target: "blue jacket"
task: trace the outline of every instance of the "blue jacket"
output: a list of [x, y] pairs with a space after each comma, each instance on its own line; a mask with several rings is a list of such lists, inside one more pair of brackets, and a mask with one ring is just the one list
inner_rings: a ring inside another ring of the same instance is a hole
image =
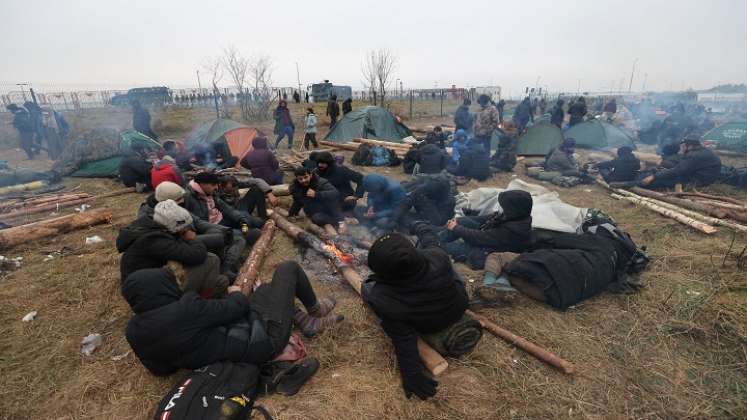
[[398, 206], [401, 201], [405, 198], [406, 194], [404, 189], [400, 184], [381, 175], [375, 174], [369, 174], [364, 177], [362, 182], [364, 190], [368, 193], [367, 203], [369, 208], [373, 207], [377, 217], [388, 217]]

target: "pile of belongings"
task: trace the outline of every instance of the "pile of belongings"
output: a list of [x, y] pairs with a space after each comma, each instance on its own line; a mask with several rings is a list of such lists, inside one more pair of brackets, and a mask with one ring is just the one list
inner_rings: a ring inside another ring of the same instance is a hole
[[352, 163], [361, 166], [374, 166], [378, 167], [395, 166], [399, 165], [401, 161], [394, 150], [378, 145], [374, 146], [367, 144], [361, 144], [358, 149], [354, 154], [352, 158]]

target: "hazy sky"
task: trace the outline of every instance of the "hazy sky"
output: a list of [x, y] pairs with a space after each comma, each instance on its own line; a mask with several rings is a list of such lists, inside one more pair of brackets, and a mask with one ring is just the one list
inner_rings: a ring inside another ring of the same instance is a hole
[[[747, 83], [747, 55], [743, 47], [747, 36], [747, 0], [677, 1], [673, 0], [581, 1], [540, 0], [524, 1], [389, 1], [253, 1], [135, 0], [25, 1], [0, 0], [4, 35], [0, 40], [0, 91], [20, 82], [30, 82], [39, 88], [59, 87], [84, 89], [108, 86], [122, 88], [147, 85], [197, 86], [195, 72], [208, 57], [219, 56], [230, 43], [246, 55], [268, 54], [275, 64], [275, 86], [297, 86], [295, 62], [299, 64], [302, 85], [328, 78], [336, 83], [361, 87], [361, 62], [366, 51], [385, 47], [397, 56], [395, 75], [408, 87], [499, 85], [515, 95], [525, 86], [546, 86], [553, 91], [576, 91], [580, 78], [582, 91], [605, 91], [622, 86], [627, 90], [633, 62], [638, 57], [633, 89], [640, 90], [645, 77], [647, 89], [707, 88], [719, 82]], [[226, 77], [221, 85], [230, 85]]]

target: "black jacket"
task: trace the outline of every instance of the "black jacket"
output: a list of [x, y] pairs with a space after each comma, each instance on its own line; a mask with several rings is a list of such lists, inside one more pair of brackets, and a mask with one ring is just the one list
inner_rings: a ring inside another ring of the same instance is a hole
[[461, 318], [468, 304], [468, 297], [464, 284], [455, 271], [447, 254], [437, 246], [437, 240], [421, 238], [421, 244], [425, 248], [417, 251], [420, 255], [419, 259], [426, 261], [422, 269], [410, 276], [393, 276], [389, 278], [383, 278], [374, 274], [368, 280], [363, 295], [363, 300], [370, 305], [381, 320], [382, 327], [393, 343], [402, 377], [419, 373], [421, 369], [417, 345], [418, 333], [433, 333], [443, 330]]
[[712, 184], [719, 179], [721, 168], [721, 160], [714, 152], [709, 149], [701, 147], [695, 150], [689, 151], [682, 156], [681, 160], [671, 169], [659, 171], [655, 176], [656, 180], [660, 182], [671, 182], [687, 184], [691, 183], [700, 186]]
[[199, 241], [186, 241], [167, 231], [160, 225], [146, 215], [137, 219], [128, 226], [121, 230], [116, 241], [117, 250], [122, 254], [120, 262], [121, 281], [125, 281], [128, 276], [138, 270], [148, 268], [159, 268], [165, 266], [168, 261], [176, 261], [188, 266], [202, 264], [207, 257], [207, 247]]
[[417, 162], [419, 165], [419, 173], [432, 174], [439, 173], [445, 169], [449, 159], [445, 152], [435, 144], [426, 144], [418, 149]]
[[454, 115], [454, 121], [456, 129], [464, 129], [466, 130], [472, 127], [472, 117], [469, 111], [469, 107], [465, 105], [460, 105], [457, 109]]
[[[289, 211], [289, 216], [294, 216], [298, 214], [302, 208], [303, 208], [308, 217], [317, 212], [324, 211], [325, 207], [337, 205], [339, 194], [337, 190], [333, 187], [331, 183], [315, 174], [312, 174], [312, 178], [308, 186], [303, 186], [295, 180], [288, 188], [293, 198], [293, 202]], [[315, 197], [311, 198], [306, 195], [309, 189], [313, 189], [316, 193]]]
[[135, 109], [133, 113], [133, 126], [134, 130], [143, 133], [147, 134], [151, 132], [151, 117], [148, 110], [142, 107]]
[[339, 104], [335, 101], [330, 100], [328, 103], [326, 111], [326, 115], [331, 116], [329, 117], [335, 118], [339, 116], [340, 110]]
[[[317, 175], [326, 180], [338, 191], [340, 201], [346, 197], [351, 196], [362, 198], [364, 194], [362, 183], [363, 178], [362, 174], [343, 165], [339, 166], [332, 159], [331, 163], [328, 161], [324, 161], [329, 165], [326, 171], [322, 172], [317, 168], [315, 171]], [[351, 181], [357, 185], [354, 191], [351, 185]]]
[[600, 169], [608, 170], [611, 172], [604, 177], [607, 182], [621, 182], [632, 181], [636, 179], [640, 170], [640, 161], [634, 154], [624, 155], [610, 161], [602, 162], [596, 166]]
[[135, 155], [131, 155], [122, 160], [119, 167], [119, 176], [124, 185], [128, 187], [134, 187], [138, 182], [148, 185], [150, 188], [151, 170], [153, 165], [148, 161], [141, 157]]
[[457, 175], [476, 179], [480, 181], [483, 181], [490, 177], [490, 155], [485, 151], [481, 145], [476, 142], [470, 141], [467, 149], [461, 153], [457, 171]]
[[122, 294], [135, 313], [126, 326], [126, 338], [136, 355], [148, 370], [157, 375], [170, 375], [180, 368], [195, 369], [217, 361], [228, 360], [237, 362], [251, 361], [249, 348], [251, 329], [249, 321], [250, 308], [248, 299], [240, 292], [231, 293], [224, 299], [204, 299], [194, 292], [182, 293], [170, 271], [162, 269], [140, 270], [127, 278], [122, 288]]
[[573, 118], [580, 119], [587, 114], [588, 111], [585, 102], [576, 101], [569, 108], [568, 112]]
[[[191, 185], [187, 185], [185, 189], [187, 193], [184, 198], [184, 202], [183, 207], [189, 211], [194, 216], [204, 221], [209, 221], [209, 212], [207, 202], [199, 198], [199, 194], [193, 189]], [[231, 224], [238, 224], [244, 222], [244, 216], [238, 211], [226, 203], [215, 194], [213, 196], [216, 208], [222, 213], [224, 219]]]
[[552, 110], [550, 122], [555, 125], [559, 127], [562, 126], [564, 119], [565, 114], [563, 109], [562, 106], [560, 106], [556, 105]]

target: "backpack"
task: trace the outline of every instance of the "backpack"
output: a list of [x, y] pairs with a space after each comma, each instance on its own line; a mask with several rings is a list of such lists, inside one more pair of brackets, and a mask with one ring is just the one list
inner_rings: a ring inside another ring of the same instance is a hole
[[253, 406], [258, 392], [259, 368], [254, 364], [225, 361], [211, 364], [193, 371], [166, 394], [160, 402], [154, 416], [154, 420], [223, 420], [244, 419], [248, 418], [252, 410], [257, 410], [268, 420], [272, 420], [271, 415], [262, 406]]

